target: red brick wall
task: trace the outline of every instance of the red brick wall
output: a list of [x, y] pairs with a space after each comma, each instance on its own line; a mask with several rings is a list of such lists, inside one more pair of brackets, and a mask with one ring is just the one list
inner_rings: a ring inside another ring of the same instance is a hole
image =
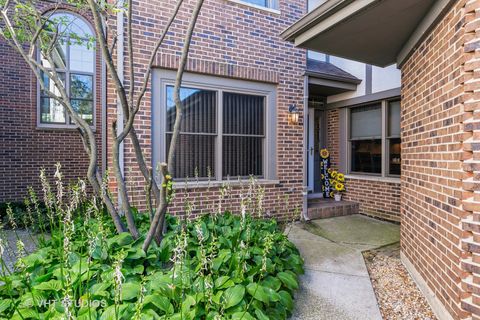
[[344, 198], [351, 201], [358, 202], [360, 213], [377, 218], [396, 222], [400, 222], [400, 183], [360, 179], [348, 178], [346, 181], [346, 185], [347, 191]]
[[[402, 230], [401, 228], [402, 251], [426, 282], [435, 295], [455, 319], [462, 319], [470, 316], [470, 310], [480, 316], [478, 299], [461, 288], [461, 278], [475, 280], [479, 261], [474, 253], [463, 252], [460, 243], [462, 238], [470, 236], [462, 228], [462, 218], [468, 217], [468, 202], [462, 203], [462, 199], [474, 201], [473, 191], [467, 192], [462, 185], [462, 179], [474, 176], [473, 172], [465, 173], [461, 160], [469, 161], [476, 158], [473, 152], [476, 148], [468, 143], [474, 134], [465, 130], [465, 121], [473, 119], [473, 108], [478, 108], [472, 104], [468, 105], [467, 101], [474, 98], [478, 101], [478, 97], [466, 92], [468, 85], [464, 82], [470, 79], [464, 71], [466, 59], [464, 44], [476, 35], [465, 35], [465, 22], [469, 22], [475, 15], [474, 10], [480, 7], [480, 1], [472, 1], [471, 14], [465, 15], [465, 1], [457, 1], [447, 14], [435, 27], [402, 67], [402, 175], [401, 200]], [[473, 65], [470, 65], [470, 78], [473, 78]], [[479, 207], [474, 206], [470, 209], [477, 211]], [[461, 305], [461, 299], [466, 299], [463, 304], [464, 310]]]
[[[39, 187], [39, 168], [44, 167], [53, 175], [55, 163], [60, 162], [66, 180], [71, 180], [85, 176], [88, 164], [84, 149], [78, 133], [75, 129], [55, 129], [37, 128], [37, 85], [33, 75], [20, 56], [0, 38], [0, 55], [2, 63], [0, 63], [0, 197], [0, 203], [7, 202], [23, 201], [28, 186]], [[101, 92], [100, 88], [101, 76], [100, 60], [97, 58], [96, 123], [96, 130], [100, 147], [101, 117]]]
[[[305, 12], [306, 3], [300, 0], [288, 1], [280, 1], [280, 14], [273, 13], [224, 0], [206, 0], [197, 24], [192, 42], [187, 69], [192, 72], [275, 84], [277, 89], [277, 167], [278, 183], [274, 182], [266, 186], [265, 209], [271, 213], [275, 211], [275, 202], [278, 196], [289, 195], [289, 206], [284, 208], [278, 215], [293, 211], [295, 207], [302, 207], [303, 128], [301, 124], [294, 126], [287, 124], [288, 105], [295, 103], [301, 110], [303, 106], [303, 75], [306, 58], [305, 51], [281, 40], [279, 36], [280, 32], [297, 20]], [[173, 9], [176, 1], [150, 1], [142, 0], [135, 3], [135, 34], [140, 35], [134, 42], [137, 71], [141, 75], [143, 68], [146, 64], [154, 42]], [[166, 68], [176, 68], [186, 25], [195, 1], [189, 0], [183, 6], [176, 22], [172, 27], [157, 58], [156, 66]], [[131, 186], [133, 205], [144, 207], [144, 194], [143, 179], [137, 168], [131, 144], [127, 139], [125, 146], [125, 170], [127, 177], [127, 184]], [[140, 136], [148, 163], [151, 163], [151, 145], [153, 140], [151, 134], [151, 93], [149, 89], [137, 120], [137, 131]], [[191, 197], [198, 199], [197, 203], [206, 205], [206, 198], [215, 201], [218, 197], [218, 188], [212, 187], [209, 192], [203, 191], [192, 192]], [[177, 213], [183, 211], [184, 202], [182, 192], [178, 190], [175, 202], [170, 210]], [[115, 97], [112, 93], [109, 97], [109, 123], [115, 119]], [[238, 201], [230, 203], [238, 210]], [[196, 212], [201, 211], [199, 204]]]
[[327, 134], [326, 141], [328, 149], [330, 153], [331, 166], [339, 170], [340, 164], [340, 128], [339, 109], [326, 110]]
[[462, 270], [461, 277], [462, 299], [461, 306], [467, 313], [471, 313], [474, 319], [480, 319], [480, 270], [479, 266], [480, 260], [480, 197], [478, 193], [479, 181], [480, 158], [478, 154], [479, 149], [480, 126], [478, 114], [480, 100], [478, 93], [480, 89], [479, 82], [480, 75], [478, 69], [480, 62], [480, 10], [480, 1], [467, 1], [465, 8], [465, 24], [464, 51], [465, 61], [463, 67], [463, 82], [465, 94], [463, 101], [463, 131], [463, 170], [462, 185], [463, 189], [462, 198], [462, 206], [465, 211], [462, 215], [462, 244], [461, 266]]
[[[364, 179], [360, 178], [346, 178], [346, 191], [343, 196], [345, 200], [353, 201], [359, 203], [359, 207], [360, 213], [370, 216], [382, 219], [398, 222], [400, 221], [400, 182], [381, 181], [381, 179], [375, 180], [372, 176]], [[340, 130], [341, 126], [340, 122], [339, 109], [326, 110], [327, 124], [327, 147], [330, 153], [331, 161], [331, 166], [336, 169], [340, 169], [340, 160], [342, 155], [340, 153]]]

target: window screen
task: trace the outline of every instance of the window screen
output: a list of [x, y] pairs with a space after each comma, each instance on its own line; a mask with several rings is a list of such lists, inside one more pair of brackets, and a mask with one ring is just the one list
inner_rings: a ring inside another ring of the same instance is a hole
[[[191, 88], [181, 88], [180, 95], [183, 105], [183, 115], [180, 127], [180, 133], [177, 144], [174, 161], [174, 169], [172, 173], [174, 178], [193, 178], [197, 175], [198, 178], [207, 178], [208, 174], [215, 175], [215, 145], [217, 129], [216, 130], [217, 95], [215, 91]], [[169, 150], [176, 114], [176, 109], [174, 99], [174, 86], [167, 86], [166, 103], [167, 107], [166, 114], [167, 139], [166, 148], [167, 155]]]
[[246, 177], [250, 175], [259, 176], [263, 176], [263, 153], [265, 101], [265, 97], [259, 96], [225, 92], [223, 95], [223, 150], [222, 159], [223, 157], [222, 169], [224, 178], [228, 176], [233, 177]]

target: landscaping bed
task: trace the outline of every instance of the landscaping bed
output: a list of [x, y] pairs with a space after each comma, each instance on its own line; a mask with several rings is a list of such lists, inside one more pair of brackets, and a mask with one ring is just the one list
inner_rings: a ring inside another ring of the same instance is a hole
[[382, 316], [384, 319], [393, 320], [408, 320], [412, 319], [433, 320], [437, 319], [432, 311], [425, 298], [420, 291], [401, 262], [400, 257], [400, 248], [399, 244], [393, 245], [378, 249], [364, 252], [364, 256]]
[[27, 255], [27, 249], [14, 250], [19, 257], [13, 274], [1, 276], [0, 295], [0, 319], [201, 319], [284, 319], [290, 315], [293, 308], [293, 293], [298, 288], [297, 275], [303, 272], [303, 262], [294, 246], [279, 229], [275, 221], [236, 216], [229, 213], [218, 215], [207, 215], [195, 220], [183, 221], [168, 216], [169, 230], [160, 246], [155, 245], [146, 253], [141, 250], [142, 239], [134, 240], [127, 232], [116, 236], [108, 220], [98, 216], [94, 219], [75, 219], [74, 233], [69, 235], [67, 248], [65, 232], [54, 232], [51, 239], [45, 239], [38, 242], [39, 249]]

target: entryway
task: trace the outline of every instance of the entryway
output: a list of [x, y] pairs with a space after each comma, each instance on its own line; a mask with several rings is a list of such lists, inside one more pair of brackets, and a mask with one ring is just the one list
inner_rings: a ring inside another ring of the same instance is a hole
[[325, 147], [326, 141], [325, 142], [324, 125], [323, 123], [324, 119], [324, 113], [323, 109], [324, 105], [324, 99], [311, 99], [309, 102], [307, 128], [307, 172], [308, 190], [309, 194], [314, 194], [321, 198], [322, 194], [322, 182], [320, 170], [320, 150]]

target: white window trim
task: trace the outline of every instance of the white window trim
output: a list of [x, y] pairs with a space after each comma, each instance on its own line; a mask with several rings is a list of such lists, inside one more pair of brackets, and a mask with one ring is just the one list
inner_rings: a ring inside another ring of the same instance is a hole
[[[245, 1], [239, 0], [227, 0], [230, 2], [238, 4], [243, 5], [261, 10], [279, 15], [281, 14], [281, 12], [279, 8], [267, 7], [262, 6]], [[276, 0], [277, 1], [277, 6], [279, 6], [279, 4], [278, 2], [281, 0]], [[275, 0], [269, 0], [270, 4], [271, 3]]]
[[[387, 135], [388, 125], [387, 127], [388, 119], [388, 103], [395, 101], [399, 101], [401, 97], [393, 97], [388, 99], [377, 101], [373, 101], [359, 105], [347, 107], [345, 126], [346, 134], [345, 144], [346, 166], [346, 177], [349, 178], [361, 179], [362, 177], [368, 180], [377, 180], [400, 181], [401, 175], [397, 175], [389, 174], [389, 160], [388, 162], [389, 147], [387, 143], [389, 138]], [[381, 103], [382, 119], [382, 133], [381, 137], [382, 149], [382, 165], [380, 174], [372, 173], [368, 173], [352, 171], [351, 166], [351, 140], [350, 136], [351, 124], [351, 110], [357, 107], [360, 107], [372, 105]]]
[[[37, 129], [77, 129], [78, 126], [70, 123], [70, 117], [67, 110], [65, 110], [65, 124], [59, 123], [45, 123], [41, 122], [41, 88], [40, 83], [37, 78], [36, 112], [37, 118], [36, 125]], [[90, 126], [95, 133], [97, 118], [96, 120], [97, 94], [96, 86], [97, 80], [97, 54], [95, 49], [95, 51], [93, 62], [93, 73], [77, 71], [73, 72], [74, 74], [85, 75], [91, 75], [93, 79], [92, 85], [93, 87], [93, 116], [92, 123]], [[74, 12], [66, 10], [60, 10], [55, 12], [58, 14], [68, 14], [82, 20], [90, 29], [91, 34], [95, 36], [95, 32], [90, 22], [80, 15]], [[64, 70], [60, 70], [61, 73], [65, 73], [65, 86], [67, 89], [68, 94], [70, 97], [70, 75], [72, 71], [68, 68]], [[38, 49], [36, 54], [38, 62], [40, 62], [40, 53]], [[67, 62], [70, 58], [70, 48], [67, 54]]]
[[[258, 180], [265, 181], [277, 181], [277, 152], [276, 147], [277, 131], [276, 89], [275, 85], [241, 80], [224, 78], [215, 76], [186, 73], [183, 75], [182, 87], [190, 87], [217, 91], [217, 135], [215, 159], [215, 177], [212, 177], [212, 181], [221, 182], [228, 179], [222, 179], [221, 144], [221, 125], [218, 124], [221, 120], [221, 92], [226, 91], [230, 92], [265, 96], [265, 130], [263, 162], [263, 177]], [[166, 152], [166, 89], [167, 85], [173, 85], [176, 77], [176, 71], [172, 70], [154, 69], [152, 80], [152, 167], [157, 168], [158, 163], [165, 162], [167, 157]], [[229, 181], [238, 181], [237, 177], [231, 177]], [[184, 184], [179, 181], [178, 184]]]

